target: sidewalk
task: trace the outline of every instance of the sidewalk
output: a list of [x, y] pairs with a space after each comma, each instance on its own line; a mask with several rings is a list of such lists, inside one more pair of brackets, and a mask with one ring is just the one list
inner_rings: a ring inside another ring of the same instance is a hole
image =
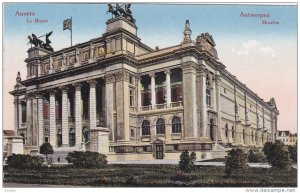
[[[132, 161], [111, 161], [107, 163], [110, 164], [165, 164], [174, 165], [178, 165], [178, 161], [174, 160], [134, 160]], [[195, 165], [206, 166], [225, 166], [225, 163], [223, 162], [210, 162], [200, 161], [202, 162], [197, 161], [195, 164]], [[270, 168], [271, 166], [267, 163], [248, 163], [249, 167], [262, 168]], [[297, 169], [297, 165], [293, 165], [293, 167]]]

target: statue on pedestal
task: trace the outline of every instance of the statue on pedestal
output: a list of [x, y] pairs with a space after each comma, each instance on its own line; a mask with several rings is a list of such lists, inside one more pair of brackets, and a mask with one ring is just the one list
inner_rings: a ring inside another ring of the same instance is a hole
[[115, 9], [112, 4], [108, 4], [109, 10], [108, 8], [107, 14], [108, 12], [112, 14], [112, 19], [113, 17], [117, 17], [121, 16], [125, 18], [129, 21], [133, 23], [135, 23], [135, 19], [133, 18], [132, 13], [130, 9], [131, 4], [125, 4], [121, 5], [117, 4], [115, 5]]
[[[33, 43], [34, 47], [39, 47], [52, 52], [54, 51], [52, 47], [50, 45], [51, 42], [49, 38], [53, 32], [53, 31], [50, 32], [45, 34], [45, 35], [38, 37], [34, 34], [33, 34], [30, 36], [28, 36], [29, 42], [27, 42], [31, 44], [31, 47]], [[45, 36], [46, 38], [46, 42], [45, 44], [42, 40], [38, 39]]]

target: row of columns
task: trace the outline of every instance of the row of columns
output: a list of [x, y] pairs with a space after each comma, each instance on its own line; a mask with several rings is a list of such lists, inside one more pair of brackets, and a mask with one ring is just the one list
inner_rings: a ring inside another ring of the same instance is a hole
[[[166, 104], [167, 108], [171, 107], [171, 72], [169, 69], [165, 71], [166, 77]], [[149, 76], [151, 77], [151, 108], [154, 109], [155, 109], [156, 105], [156, 90], [155, 77], [155, 73], [151, 73]], [[141, 78], [139, 77], [138, 76], [137, 83], [138, 106], [137, 106], [139, 110], [142, 107], [141, 102]]]
[[[245, 127], [245, 140], [244, 137], [244, 133], [240, 126], [239, 129], [235, 129], [233, 132], [229, 127], [228, 132], [228, 137], [226, 141], [225, 139], [223, 140], [228, 142], [229, 143], [244, 145], [252, 145], [263, 146], [263, 142], [264, 144], [267, 140], [267, 135], [269, 134], [261, 130], [256, 130], [252, 129], [249, 127]], [[252, 138], [252, 131], [254, 131], [253, 134], [253, 141]], [[223, 134], [227, 131], [223, 130]], [[234, 137], [232, 136], [233, 134], [234, 131]]]
[[[43, 106], [44, 100], [42, 95], [36, 95], [27, 97], [27, 137], [27, 146], [41, 146], [44, 142], [44, 127]], [[76, 137], [75, 142], [76, 142], [75, 146], [80, 146], [82, 141], [82, 115], [81, 94], [81, 90], [82, 84], [78, 83], [72, 84], [75, 88], [75, 135]], [[69, 111], [68, 92], [68, 86], [60, 87], [62, 94], [62, 146], [69, 146], [69, 116], [68, 109]], [[55, 147], [57, 142], [56, 135], [57, 137], [56, 108], [55, 110], [56, 102], [55, 95], [56, 91], [53, 89], [49, 91], [49, 123], [50, 137], [49, 141], [51, 145]], [[90, 86], [89, 93], [89, 113], [90, 129], [95, 129], [97, 124], [96, 113], [96, 82], [97, 81], [93, 80], [88, 81]]]

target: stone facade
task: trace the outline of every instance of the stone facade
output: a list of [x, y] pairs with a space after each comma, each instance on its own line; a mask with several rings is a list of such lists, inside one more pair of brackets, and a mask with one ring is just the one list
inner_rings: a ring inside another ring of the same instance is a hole
[[162, 49], [154, 50], [141, 42], [137, 35], [137, 26], [121, 16], [107, 21], [107, 31], [102, 36], [80, 44], [54, 52], [50, 52], [37, 47], [30, 48], [26, 59], [27, 67], [27, 79], [22, 81], [18, 74], [16, 87], [11, 93], [15, 98], [15, 131], [20, 135], [25, 137], [25, 152], [34, 153], [42, 143], [47, 142], [53, 145], [55, 152], [65, 152], [77, 150], [90, 150], [106, 154], [110, 160], [179, 159], [180, 153], [184, 150], [195, 151], [199, 159], [221, 157], [225, 155], [225, 151], [232, 147], [238, 147], [248, 148], [252, 147], [261, 148], [266, 141], [274, 141], [277, 128], [277, 118], [279, 114], [274, 99], [266, 102], [228, 72], [224, 64], [219, 61], [213, 37], [207, 33], [200, 34], [195, 41], [191, 40], [191, 30], [187, 20], [184, 32], [183, 42], [178, 45]]

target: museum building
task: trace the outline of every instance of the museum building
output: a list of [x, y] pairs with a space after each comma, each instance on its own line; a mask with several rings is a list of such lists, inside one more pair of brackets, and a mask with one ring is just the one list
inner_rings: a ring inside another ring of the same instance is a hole
[[102, 36], [58, 51], [50, 51], [39, 46], [35, 46], [28, 49], [28, 56], [25, 60], [27, 67], [27, 75], [26, 80], [21, 80], [20, 73], [18, 73], [14, 90], [9, 93], [14, 96], [15, 122], [15, 131], [18, 135], [23, 136], [24, 154], [38, 154], [39, 146], [46, 142], [50, 143], [54, 148], [54, 153], [76, 151], [96, 151], [107, 155], [109, 161], [120, 160], [144, 160], [161, 159], [178, 160], [182, 150], [195, 151], [198, 159], [224, 157], [227, 150], [233, 147], [250, 148], [261, 148], [265, 142], [276, 140], [278, 112], [274, 98], [266, 102], [226, 70], [226, 66], [219, 61], [213, 37], [208, 33], [203, 33], [197, 36], [196, 40], [191, 39], [190, 22], [186, 21], [183, 36], [183, 41], [174, 46], [161, 49], [157, 47], [153, 49], [142, 43], [137, 34], [137, 27], [134, 21], [122, 16], [117, 16], [107, 21], [106, 31]]

